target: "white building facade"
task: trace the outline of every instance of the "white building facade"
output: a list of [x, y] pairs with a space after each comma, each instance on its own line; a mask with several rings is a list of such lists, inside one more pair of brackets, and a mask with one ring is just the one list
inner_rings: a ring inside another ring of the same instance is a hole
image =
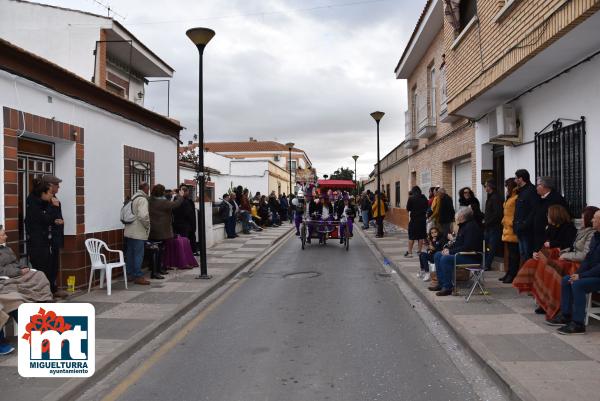
[[0, 186], [0, 221], [6, 226], [10, 246], [23, 257], [27, 254], [23, 222], [25, 215], [25, 200], [29, 192], [32, 179], [45, 173], [54, 174], [63, 179], [58, 196], [61, 201], [65, 227], [65, 247], [61, 255], [62, 267], [60, 279], [64, 282], [67, 276], [75, 275], [77, 285], [84, 285], [89, 275], [89, 264], [82, 241], [90, 237], [100, 238], [116, 249], [122, 248], [123, 232], [119, 214], [124, 198], [134, 192], [142, 180], [151, 183], [178, 183], [177, 160], [180, 126], [172, 120], [149, 111], [33, 54], [0, 39], [0, 127], [4, 128], [0, 140], [0, 150], [4, 162], [0, 167], [2, 182]]

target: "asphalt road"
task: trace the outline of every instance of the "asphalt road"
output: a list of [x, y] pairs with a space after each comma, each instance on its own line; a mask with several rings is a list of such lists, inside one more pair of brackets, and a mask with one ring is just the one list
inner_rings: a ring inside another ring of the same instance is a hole
[[354, 236], [348, 252], [333, 241], [326, 246], [312, 245], [302, 252], [298, 238], [292, 238], [248, 278], [244, 280], [179, 343], [156, 361], [140, 379], [130, 384], [119, 399], [131, 401], [136, 400], [284, 401], [349, 400], [466, 400], [477, 399], [473, 390], [390, 279], [379, 275], [381, 268], [360, 236]]

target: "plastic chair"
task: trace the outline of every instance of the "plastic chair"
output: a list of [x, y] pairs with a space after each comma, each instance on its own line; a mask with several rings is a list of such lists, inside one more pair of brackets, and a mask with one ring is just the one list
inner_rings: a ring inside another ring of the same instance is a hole
[[596, 292], [591, 292], [586, 295], [587, 299], [587, 304], [586, 313], [585, 324], [587, 327], [589, 320], [589, 318], [593, 318], [597, 320], [600, 320], [600, 302], [592, 300], [593, 294]]
[[[88, 287], [88, 293], [90, 292], [95, 270], [100, 270], [100, 288], [103, 288], [103, 282], [106, 277], [107, 289], [107, 295], [111, 296], [112, 269], [117, 268], [122, 268], [125, 282], [125, 287], [127, 290], [127, 276], [124, 259], [122, 251], [109, 249], [106, 243], [98, 239], [92, 239], [94, 238], [85, 240], [85, 245], [90, 257], [91, 263], [90, 281]], [[118, 253], [119, 255], [119, 262], [107, 263], [106, 257], [102, 252], [103, 247], [107, 252]]]
[[[465, 302], [469, 302], [470, 299], [477, 286], [480, 290], [482, 296], [483, 294], [487, 303], [487, 291], [484, 286], [485, 258], [485, 254], [486, 250], [485, 245], [485, 241], [483, 241], [483, 248], [481, 252], [474, 251], [470, 252], [459, 252], [454, 255], [454, 259], [455, 269], [453, 270], [454, 288], [454, 295], [459, 295], [459, 293], [456, 278], [456, 273], [458, 269], [463, 269], [469, 271], [472, 282], [469, 292], [465, 297]], [[457, 258], [458, 255], [469, 256], [480, 256], [481, 262], [475, 263], [457, 264]]]

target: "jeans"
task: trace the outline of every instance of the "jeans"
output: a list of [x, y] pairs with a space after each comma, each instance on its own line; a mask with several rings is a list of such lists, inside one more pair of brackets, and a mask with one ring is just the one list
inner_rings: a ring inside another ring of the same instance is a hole
[[429, 263], [433, 263], [434, 261], [433, 257], [434, 255], [427, 252], [421, 252], [419, 255], [420, 269], [425, 272], [429, 272]]
[[[444, 289], [451, 289], [454, 287], [453, 278], [455, 265], [455, 255], [443, 255], [442, 252], [437, 252], [434, 256], [437, 277], [441, 287]], [[475, 256], [461, 255], [456, 256], [457, 264], [473, 264], [477, 263], [479, 258]]]
[[486, 228], [484, 234], [484, 238], [486, 246], [485, 262], [485, 266], [486, 270], [491, 269], [492, 263], [494, 258], [501, 243], [502, 229], [501, 227], [492, 227], [490, 228]]
[[225, 229], [227, 236], [227, 238], [234, 238], [236, 235], [235, 229], [236, 227], [236, 223], [235, 216], [229, 216], [225, 222]]
[[244, 210], [240, 212], [240, 218], [242, 225], [242, 229], [245, 233], [250, 231], [249, 220], [251, 220], [251, 217], [248, 211]]
[[569, 275], [563, 277], [561, 284], [561, 312], [563, 316], [571, 316], [572, 321], [583, 325], [585, 321], [587, 301], [586, 295], [591, 292], [600, 291], [600, 277], [582, 278], [572, 283], [569, 282]]
[[296, 229], [296, 233], [299, 233], [300, 231], [300, 227], [302, 220], [303, 216], [303, 212], [299, 211], [295, 211], [294, 221]]
[[519, 270], [520, 260], [519, 248], [518, 243], [511, 243], [507, 243], [508, 249], [508, 269], [507, 274], [512, 277], [516, 276]]
[[364, 229], [368, 229], [369, 227], [369, 210], [362, 210], [361, 213], [362, 217], [363, 227]]
[[517, 234], [518, 239], [519, 253], [522, 261], [528, 260], [528, 259], [532, 258], [533, 250], [533, 242], [530, 235], [526, 234]]
[[135, 279], [143, 276], [141, 269], [144, 253], [145, 240], [134, 239], [126, 237], [126, 249], [125, 258], [127, 274], [131, 276]]

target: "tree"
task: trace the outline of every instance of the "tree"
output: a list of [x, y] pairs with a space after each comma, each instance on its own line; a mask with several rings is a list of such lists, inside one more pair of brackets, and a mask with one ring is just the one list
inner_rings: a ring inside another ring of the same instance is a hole
[[331, 174], [330, 179], [343, 180], [353, 180], [354, 178], [354, 171], [349, 168], [339, 167], [335, 172]]

